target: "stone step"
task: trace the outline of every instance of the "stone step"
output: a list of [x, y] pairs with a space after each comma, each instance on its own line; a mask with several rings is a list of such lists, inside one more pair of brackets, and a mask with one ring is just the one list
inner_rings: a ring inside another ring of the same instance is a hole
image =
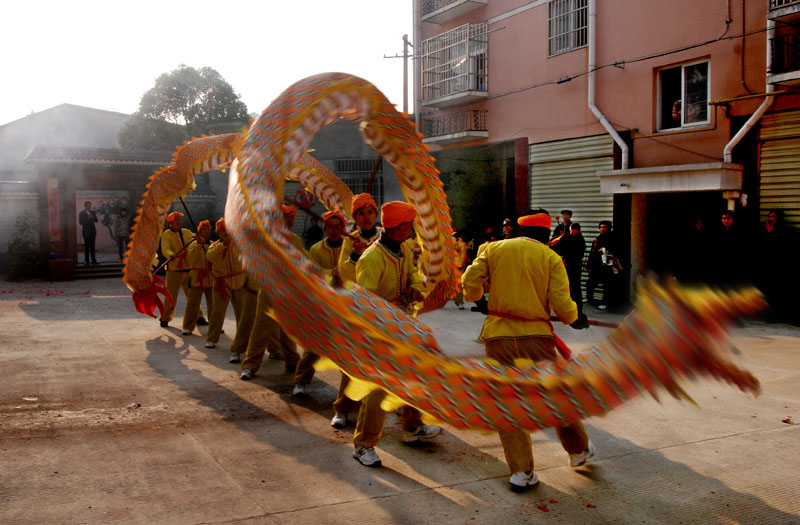
[[123, 277], [123, 264], [118, 262], [113, 263], [103, 263], [96, 265], [85, 265], [79, 264], [74, 267], [74, 279], [94, 279], [114, 277]]

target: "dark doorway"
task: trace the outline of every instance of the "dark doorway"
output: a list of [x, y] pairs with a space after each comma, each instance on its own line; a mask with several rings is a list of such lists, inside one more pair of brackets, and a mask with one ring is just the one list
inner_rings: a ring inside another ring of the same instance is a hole
[[[646, 235], [646, 257], [648, 270], [661, 275], [671, 275], [683, 280], [696, 280], [700, 277], [699, 266], [707, 263], [709, 253], [702, 253], [710, 248], [708, 241], [717, 229], [721, 212], [726, 202], [718, 192], [687, 192], [671, 194], [655, 194], [647, 196]], [[696, 224], [698, 220], [703, 220], [704, 234], [698, 235]]]

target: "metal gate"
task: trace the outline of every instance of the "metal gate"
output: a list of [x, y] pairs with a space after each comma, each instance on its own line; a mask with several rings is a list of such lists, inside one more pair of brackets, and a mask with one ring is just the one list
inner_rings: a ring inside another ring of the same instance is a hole
[[760, 136], [760, 169], [759, 188], [761, 221], [765, 220], [769, 209], [779, 209], [783, 211], [786, 223], [800, 228], [800, 110], [794, 110], [767, 114], [762, 118]]
[[[613, 219], [613, 195], [600, 193], [600, 180], [596, 171], [613, 169], [613, 141], [609, 135], [600, 135], [531, 145], [529, 149], [530, 174], [530, 204], [532, 208], [545, 208], [555, 218], [563, 208], [573, 210], [572, 220], [581, 224], [582, 232], [587, 244], [585, 259], [587, 259], [592, 241], [599, 235], [598, 221]], [[583, 285], [588, 277], [585, 271], [582, 276]]]

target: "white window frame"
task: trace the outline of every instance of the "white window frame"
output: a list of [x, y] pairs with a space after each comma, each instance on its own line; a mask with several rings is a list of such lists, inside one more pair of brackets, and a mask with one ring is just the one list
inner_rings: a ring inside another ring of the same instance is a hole
[[[548, 5], [548, 58], [588, 46], [588, 0], [549, 0]], [[554, 14], [557, 5], [568, 6], [567, 12]], [[553, 34], [554, 26], [562, 25], [562, 31], [557, 34]]]
[[[711, 122], [711, 106], [707, 103], [710, 101], [711, 81], [711, 60], [707, 58], [677, 65], [660, 68], [658, 71], [657, 80], [658, 97], [657, 128], [658, 132], [667, 132], [708, 126]], [[707, 64], [706, 93], [706, 119], [702, 121], [691, 122], [689, 123], [685, 122], [686, 116], [684, 109], [686, 105], [686, 68], [704, 63]], [[679, 126], [665, 128], [663, 120], [662, 107], [663, 102], [662, 75], [663, 71], [671, 70], [681, 68], [681, 75], [680, 82], [681, 94], [680, 98], [681, 104], [681, 120]]]

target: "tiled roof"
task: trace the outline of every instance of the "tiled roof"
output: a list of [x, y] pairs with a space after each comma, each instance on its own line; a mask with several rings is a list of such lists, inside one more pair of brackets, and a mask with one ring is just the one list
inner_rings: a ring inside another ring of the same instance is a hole
[[171, 163], [173, 158], [173, 151], [127, 150], [112, 148], [90, 148], [70, 147], [36, 146], [25, 158], [25, 163], [68, 163], [91, 164], [127, 164], [165, 166]]

